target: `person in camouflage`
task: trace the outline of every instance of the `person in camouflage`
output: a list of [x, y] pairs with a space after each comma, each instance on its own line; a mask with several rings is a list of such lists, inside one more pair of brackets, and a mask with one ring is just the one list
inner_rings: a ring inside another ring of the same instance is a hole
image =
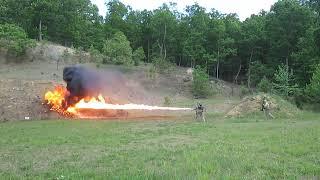
[[264, 111], [265, 116], [269, 119], [272, 118], [273, 120], [274, 116], [271, 114], [270, 110], [271, 110], [270, 102], [266, 99], [268, 98], [264, 96], [262, 102], [261, 112], [262, 111]]
[[204, 115], [205, 108], [204, 107], [202, 104], [198, 103], [194, 110], [195, 110], [196, 114], [196, 120], [200, 119], [201, 120], [204, 122], [206, 121]]

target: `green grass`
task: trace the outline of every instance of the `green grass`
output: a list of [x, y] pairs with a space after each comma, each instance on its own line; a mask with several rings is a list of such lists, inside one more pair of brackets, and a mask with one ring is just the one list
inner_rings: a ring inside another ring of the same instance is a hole
[[177, 120], [139, 121], [90, 121], [76, 120], [64, 121], [60, 120], [49, 121], [11, 122], [0, 124], [0, 179], [272, 179], [292, 179], [320, 177], [320, 122], [316, 115], [307, 114], [295, 119], [278, 119], [270, 121], [262, 119], [232, 119], [218, 120], [211, 116], [208, 123], [195, 122], [190, 119]]

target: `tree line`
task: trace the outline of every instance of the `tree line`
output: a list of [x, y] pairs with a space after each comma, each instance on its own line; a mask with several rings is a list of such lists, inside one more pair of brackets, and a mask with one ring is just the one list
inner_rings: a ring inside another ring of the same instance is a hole
[[[244, 85], [250, 89], [257, 87], [268, 87], [268, 82], [277, 91], [287, 97], [292, 96], [299, 97], [307, 91], [311, 91], [311, 83], [317, 79], [316, 75], [319, 70], [320, 56], [320, 2], [316, 0], [280, 0], [274, 4], [268, 12], [262, 11], [258, 14], [252, 16], [241, 22], [236, 14], [224, 14], [215, 9], [207, 9], [198, 4], [194, 4], [186, 7], [184, 12], [179, 12], [175, 3], [164, 4], [153, 11], [145, 10], [141, 11], [135, 10], [117, 0], [107, 1], [106, 5], [108, 10], [105, 17], [100, 16], [98, 7], [89, 0], [0, 0], [0, 23], [17, 25], [23, 29], [29, 38], [55, 42], [67, 46], [80, 47], [86, 50], [93, 49], [109, 57], [104, 59], [106, 63], [112, 61], [107, 58], [116, 59], [122, 64], [131, 64], [132, 56], [143, 58], [145, 62], [165, 62], [187, 67], [194, 67], [198, 66], [205, 70], [207, 74], [217, 78]], [[118, 52], [123, 52], [121, 57], [116, 57]]]

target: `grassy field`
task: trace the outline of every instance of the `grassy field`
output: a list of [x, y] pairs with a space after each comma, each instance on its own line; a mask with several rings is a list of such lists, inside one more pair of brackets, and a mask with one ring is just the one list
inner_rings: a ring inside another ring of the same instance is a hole
[[121, 121], [99, 121], [69, 120], [17, 122], [0, 123], [0, 179], [213, 179], [271, 179], [294, 179], [320, 177], [320, 120], [314, 114], [307, 114], [296, 119], [279, 119], [267, 121], [262, 118], [221, 120], [212, 118], [206, 123], [195, 122], [190, 119], [177, 120]]

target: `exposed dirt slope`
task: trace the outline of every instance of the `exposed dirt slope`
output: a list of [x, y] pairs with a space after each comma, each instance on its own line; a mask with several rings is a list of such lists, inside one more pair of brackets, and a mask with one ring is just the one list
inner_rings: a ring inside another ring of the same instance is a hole
[[271, 109], [271, 113], [275, 113], [278, 115], [292, 116], [296, 114], [299, 110], [291, 104], [288, 102], [284, 100], [279, 97], [262, 94], [258, 94], [260, 95], [251, 96], [243, 98], [243, 100], [238, 104], [231, 109], [226, 115], [228, 117], [242, 117], [250, 114], [257, 113], [261, 113], [261, 109], [263, 97], [267, 97], [267, 99], [270, 104]]
[[[62, 69], [66, 66], [79, 63], [81, 57], [83, 62], [89, 62], [91, 58], [85, 53], [80, 56], [72, 49], [52, 44], [39, 44], [36, 48], [29, 50], [26, 56], [22, 57], [23, 63], [4, 63], [8, 61], [14, 61], [1, 52], [0, 53], [0, 121], [31, 119], [40, 119], [57, 118], [56, 114], [52, 113], [48, 113], [48, 109], [43, 104], [43, 96], [47, 90], [53, 90], [55, 84], [65, 84], [62, 80]], [[169, 74], [156, 74], [156, 78], [152, 78], [148, 77], [149, 65], [128, 68], [119, 66], [105, 65], [100, 67], [100, 71], [116, 71], [124, 76], [124, 80], [113, 84], [107, 95], [114, 99], [119, 100], [118, 102], [128, 102], [162, 106], [164, 102], [165, 97], [169, 97], [170, 101], [174, 103], [170, 105], [192, 107], [196, 103], [203, 100], [193, 100], [190, 90], [192, 75], [188, 72], [188, 68], [177, 68]], [[208, 108], [210, 108], [210, 112], [224, 112], [233, 105], [229, 100], [223, 100], [222, 102], [220, 97], [219, 103], [211, 103], [211, 100], [205, 100]], [[212, 84], [227, 99], [229, 99], [230, 93], [230, 86], [222, 81], [214, 81], [213, 79]], [[88, 63], [84, 65], [95, 67], [95, 63]]]

